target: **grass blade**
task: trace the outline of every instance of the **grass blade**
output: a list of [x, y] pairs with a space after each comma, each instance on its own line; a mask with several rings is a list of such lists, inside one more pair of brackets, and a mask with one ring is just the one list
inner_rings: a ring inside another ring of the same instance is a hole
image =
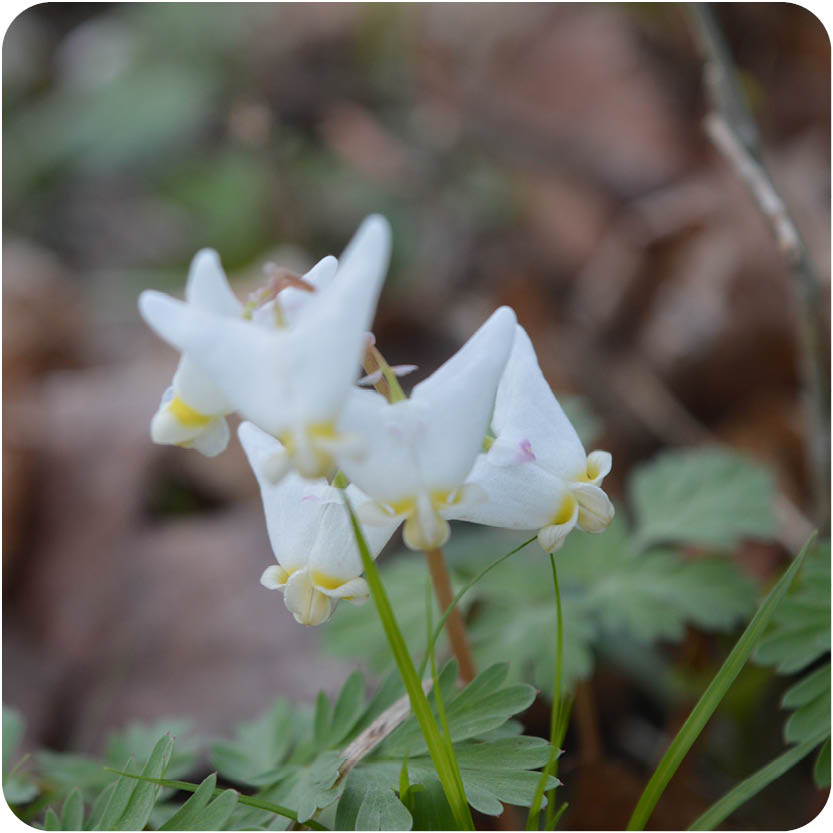
[[425, 739], [427, 747], [459, 829], [473, 830], [474, 826], [466, 797], [454, 775], [454, 766], [450, 760], [447, 748], [440, 734], [410, 655], [395, 618], [378, 570], [368, 548], [362, 532], [346, 494], [342, 493], [343, 500], [348, 511], [369, 587], [413, 709]]
[[790, 748], [734, 787], [691, 824], [688, 830], [713, 830], [738, 808], [798, 763], [823, 742], [827, 732], [826, 730], [804, 742]]
[[706, 690], [673, 740], [643, 792], [627, 826], [627, 830], [642, 830], [671, 778], [749, 658], [777, 606], [792, 584], [816, 536], [814, 532], [799, 554], [765, 599]]

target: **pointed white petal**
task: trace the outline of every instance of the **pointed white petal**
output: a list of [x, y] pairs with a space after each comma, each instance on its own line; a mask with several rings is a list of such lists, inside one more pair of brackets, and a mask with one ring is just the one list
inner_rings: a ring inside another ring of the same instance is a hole
[[392, 502], [415, 495], [421, 486], [420, 475], [414, 455], [413, 446], [429, 416], [426, 410], [409, 401], [389, 405], [383, 396], [373, 391], [354, 389], [347, 400], [338, 425], [338, 431], [360, 436], [366, 441], [367, 453], [361, 457], [337, 455], [337, 462], [348, 478], [371, 497], [383, 502]]
[[294, 421], [296, 416], [291, 409], [296, 404], [287, 381], [292, 378], [290, 369], [293, 358], [287, 334], [280, 331], [269, 331], [248, 321], [220, 316], [200, 310], [154, 291], [144, 291], [139, 298], [140, 311], [149, 325], [165, 340], [185, 353], [199, 365], [234, 406], [247, 418], [274, 434], [278, 434]]
[[338, 412], [358, 375], [366, 341], [366, 332], [370, 327], [388, 263], [390, 251], [390, 229], [384, 218], [373, 216], [364, 221], [340, 260], [338, 270], [329, 287], [313, 295], [292, 330], [292, 356], [294, 376], [300, 380], [294, 394], [302, 404], [299, 409], [307, 420], [325, 421]]
[[510, 467], [493, 465], [487, 455], [479, 455], [467, 483], [480, 487], [486, 494], [487, 500], [479, 502], [462, 501], [445, 512], [447, 517], [493, 526], [511, 529], [538, 529], [552, 522], [566, 493], [566, 484], [561, 480], [539, 466], [531, 463]]
[[231, 289], [220, 262], [217, 252], [211, 249], [203, 249], [196, 254], [192, 260], [186, 285], [185, 296], [188, 303], [202, 309], [223, 315], [238, 316], [242, 314], [242, 305]]
[[[292, 287], [288, 287], [277, 294], [277, 298], [286, 324], [293, 327], [304, 309], [315, 293]], [[302, 276], [304, 281], [308, 282], [318, 293], [326, 290], [332, 282], [337, 272], [338, 266], [338, 260], [332, 256], [326, 256], [312, 267], [309, 271]]]
[[509, 353], [514, 335], [515, 315], [509, 307], [502, 307], [495, 312], [456, 354], [427, 379], [414, 388], [410, 402], [426, 408], [424, 435], [418, 444], [418, 459], [425, 483], [431, 490], [455, 488], [465, 480], [481, 447], [489, 422], [498, 383]]
[[498, 389], [492, 423], [496, 434], [506, 446], [528, 449], [539, 464], [565, 479], [572, 479], [584, 470], [586, 456], [582, 444], [572, 425], [553, 394], [540, 369], [531, 341], [523, 328], [517, 326], [512, 351]]
[[600, 488], [591, 484], [583, 483], [571, 484], [571, 491], [579, 504], [578, 517], [578, 526], [586, 532], [597, 533], [603, 532], [613, 519], [615, 511], [612, 503], [604, 491]]

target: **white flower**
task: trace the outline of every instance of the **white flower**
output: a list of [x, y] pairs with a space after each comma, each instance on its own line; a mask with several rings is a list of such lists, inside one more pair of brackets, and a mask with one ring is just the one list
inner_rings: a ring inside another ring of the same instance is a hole
[[518, 325], [512, 351], [497, 392], [492, 427], [496, 436], [487, 453], [478, 458], [468, 482], [483, 489], [489, 499], [466, 509], [459, 517], [477, 523], [515, 529], [539, 529], [538, 540], [545, 551], [553, 552], [559, 548], [574, 527], [593, 533], [603, 532], [614, 516], [614, 507], [600, 485], [612, 466], [611, 454], [597, 450], [587, 455], [575, 430], [553, 394], [541, 371], [532, 345], [524, 329]]
[[[267, 568], [260, 579], [266, 588], [283, 590], [285, 603], [298, 622], [307, 625], [317, 625], [329, 620], [340, 598], [359, 604], [367, 600], [370, 590], [361, 575], [363, 568], [350, 519], [339, 490], [329, 485], [325, 479], [307, 480], [292, 472], [275, 484], [264, 475], [264, 463], [281, 446], [278, 441], [252, 424], [243, 422], [237, 432], [260, 486], [269, 537], [278, 564]], [[371, 554], [376, 557], [395, 529], [395, 522], [385, 526], [363, 530]], [[350, 485], [346, 493], [353, 504], [366, 499], [359, 490]]]
[[[197, 364], [184, 353], [181, 359], [171, 385], [164, 393], [159, 407], [151, 422], [151, 436], [154, 442], [162, 444], [175, 444], [194, 448], [208, 456], [214, 456], [224, 450], [229, 440], [229, 430], [225, 417], [233, 408], [223, 393]], [[242, 306], [230, 288], [216, 251], [204, 248], [192, 259], [185, 291], [186, 303], [194, 308], [207, 311], [215, 315], [236, 318], [242, 314]]]
[[282, 441], [284, 448], [266, 463], [270, 476], [276, 480], [293, 465], [303, 476], [316, 477], [330, 470], [334, 451], [356, 451], [355, 438], [338, 435], [335, 428], [339, 414], [356, 378], [366, 343], [365, 332], [369, 328], [389, 258], [390, 232], [387, 222], [378, 215], [365, 220], [344, 253], [335, 275], [320, 292], [298, 294], [309, 295], [281, 326], [271, 329], [252, 321], [225, 316], [178, 301], [157, 292], [144, 292], [140, 298], [140, 309], [147, 322], [161, 337], [188, 355], [201, 368], [240, 414]]
[[[173, 444], [196, 449], [207, 456], [215, 456], [226, 448], [230, 434], [225, 417], [235, 409], [208, 374], [188, 354], [183, 354], [170, 387], [163, 393], [160, 405], [151, 422], [151, 436], [154, 442], [161, 444]], [[186, 304], [218, 315], [238, 319], [244, 315], [244, 308], [231, 289], [216, 251], [204, 248], [192, 259], [185, 291]], [[287, 288], [278, 293], [276, 299], [255, 312], [253, 319], [262, 326], [273, 328], [279, 314], [288, 320], [294, 320], [310, 294], [294, 288]], [[321, 260], [302, 278], [316, 289], [330, 282], [337, 269], [337, 260], [330, 256]]]
[[373, 499], [356, 509], [366, 523], [387, 523], [405, 518], [404, 539], [409, 548], [429, 550], [444, 544], [450, 534], [447, 518], [457, 517], [462, 508], [481, 497], [479, 488], [463, 486], [480, 449], [494, 402], [496, 388], [511, 348], [515, 325], [515, 314], [508, 306], [498, 309], [454, 356], [428, 378], [415, 387], [409, 399], [391, 404], [376, 392], [356, 390], [348, 402], [338, 429], [364, 436], [370, 451], [364, 456], [338, 458], [345, 475]]

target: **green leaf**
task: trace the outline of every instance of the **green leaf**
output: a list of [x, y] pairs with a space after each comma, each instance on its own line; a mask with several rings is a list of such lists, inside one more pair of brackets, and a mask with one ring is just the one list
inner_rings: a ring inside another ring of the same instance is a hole
[[627, 830], [639, 830], [643, 829], [665, 788], [713, 713], [753, 652], [778, 605], [790, 588], [803, 564], [815, 538], [814, 534], [765, 599], [717, 673], [672, 741], [641, 796], [628, 824]]
[[38, 796], [40, 791], [35, 783], [23, 774], [15, 774], [4, 779], [3, 784], [3, 792], [7, 802], [11, 805], [28, 803]]
[[455, 820], [444, 794], [441, 785], [436, 777], [426, 776], [422, 782], [423, 789], [417, 792], [412, 791], [413, 801], [413, 806], [411, 811], [413, 819], [413, 830], [429, 830], [446, 831], [454, 829]]
[[80, 790], [76, 788], [70, 792], [63, 804], [61, 818], [61, 830], [70, 831], [82, 830], [84, 811], [84, 805], [82, 796]]
[[[564, 640], [562, 691], [569, 691], [577, 681], [592, 674], [594, 651], [626, 642], [647, 646], [662, 639], [681, 639], [688, 624], [708, 630], [729, 630], [753, 612], [758, 590], [726, 557], [687, 558], [667, 550], [637, 553], [630, 542], [625, 521], [620, 515], [602, 536], [573, 533], [557, 556], [563, 604]], [[533, 544], [487, 573], [461, 600], [470, 610], [468, 631], [477, 665], [483, 669], [511, 657], [511, 676], [530, 682], [543, 691], [553, 691], [552, 647], [555, 637], [551, 577], [547, 557]], [[344, 608], [338, 626], [324, 632], [325, 646], [331, 652], [366, 658], [379, 667], [389, 667], [390, 653], [370, 607]], [[425, 602], [412, 588], [424, 582], [424, 567], [410, 558], [386, 565], [382, 572], [400, 621], [411, 624], [404, 628], [412, 655], [425, 649]], [[480, 530], [455, 534], [447, 552], [454, 584], [459, 587], [481, 572], [493, 553], [509, 552], [527, 539], [529, 535]]]
[[413, 821], [410, 812], [401, 802], [386, 779], [377, 773], [367, 769], [352, 769], [346, 780], [344, 791], [337, 810], [335, 826], [340, 830], [411, 830]]
[[89, 816], [84, 826], [84, 830], [95, 830], [99, 829], [99, 823], [110, 801], [110, 798], [116, 787], [117, 782], [114, 781], [109, 784], [99, 793], [94, 802]]
[[216, 787], [217, 774], [212, 772], [200, 785], [197, 790], [159, 829], [167, 831], [174, 830], [222, 830], [238, 804], [236, 791], [229, 789], [222, 792], [212, 801]]
[[[159, 786], [149, 781], [134, 780], [126, 776], [120, 776], [112, 793], [96, 829], [125, 830], [142, 830], [147, 822], [157, 798]], [[174, 741], [167, 735], [159, 739], [141, 773], [144, 778], [163, 778], [173, 750]], [[125, 772], [135, 772], [138, 768], [134, 761], [129, 761], [125, 768]]]
[[4, 705], [2, 711], [2, 770], [5, 777], [13, 764], [13, 760], [25, 732], [25, 721], [21, 713], [16, 709]]
[[805, 567], [781, 608], [776, 612], [771, 625], [755, 654], [755, 660], [763, 664], [774, 665], [779, 673], [791, 673], [802, 669], [830, 650], [831, 615], [830, 610], [830, 541], [818, 544], [808, 556]]
[[108, 736], [106, 760], [109, 766], [118, 766], [132, 755], [140, 766], [147, 762], [158, 741], [163, 735], [168, 734], [175, 740], [175, 748], [166, 770], [168, 776], [174, 778], [187, 773], [192, 769], [197, 760], [198, 739], [193, 734], [192, 722], [186, 718], [166, 717], [152, 723], [132, 722], [123, 729]]
[[47, 808], [44, 819], [44, 829], [48, 831], [58, 831], [62, 830], [61, 823], [56, 813], [52, 808]]
[[327, 734], [329, 746], [334, 746], [344, 741], [349, 735], [361, 716], [364, 706], [364, 677], [359, 671], [354, 671], [346, 681], [333, 708], [332, 719]]
[[654, 544], [676, 542], [730, 550], [744, 537], [769, 538], [776, 532], [773, 510], [774, 480], [770, 472], [761, 466], [728, 449], [715, 447], [666, 452], [637, 470], [630, 479], [630, 492], [636, 521], [635, 536], [639, 550]]
[[252, 779], [267, 771], [273, 770], [281, 764], [296, 738], [295, 730], [297, 717], [288, 701], [281, 697], [259, 719], [239, 725], [235, 741], [218, 741], [211, 745], [211, 763], [225, 777], [238, 783], [252, 783]]

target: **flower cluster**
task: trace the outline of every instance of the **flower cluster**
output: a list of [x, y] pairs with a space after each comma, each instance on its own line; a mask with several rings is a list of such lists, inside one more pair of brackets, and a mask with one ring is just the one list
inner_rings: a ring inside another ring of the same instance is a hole
[[[390, 229], [383, 217], [371, 216], [363, 222], [339, 261], [327, 256], [301, 278], [276, 270], [270, 285], [243, 305], [232, 292], [215, 251], [201, 250], [192, 261], [183, 302], [151, 290], [141, 293], [139, 311], [156, 333], [182, 353], [178, 367], [150, 427], [155, 442], [191, 447], [211, 457], [221, 452], [230, 440], [226, 416], [236, 411], [243, 419], [238, 435], [260, 486], [270, 540], [278, 563], [264, 571], [261, 583], [284, 592], [285, 603], [298, 621], [311, 626], [329, 620], [340, 598], [360, 604], [369, 594], [340, 487], [346, 486], [374, 558], [402, 522], [406, 546], [427, 551], [443, 546], [450, 534], [449, 520], [455, 519], [514, 529], [538, 530], [538, 540], [546, 552], [558, 550], [573, 527], [599, 533], [610, 523], [615, 510], [600, 484], [611, 467], [611, 454], [597, 450], [588, 455], [541, 373], [532, 344], [509, 307], [499, 307], [454, 356], [413, 389], [409, 397], [390, 395], [390, 381], [398, 389], [392, 370], [385, 365], [387, 395], [357, 386], [360, 368], [373, 343], [370, 328], [390, 255]], [[378, 381], [379, 372], [360, 381]]]

